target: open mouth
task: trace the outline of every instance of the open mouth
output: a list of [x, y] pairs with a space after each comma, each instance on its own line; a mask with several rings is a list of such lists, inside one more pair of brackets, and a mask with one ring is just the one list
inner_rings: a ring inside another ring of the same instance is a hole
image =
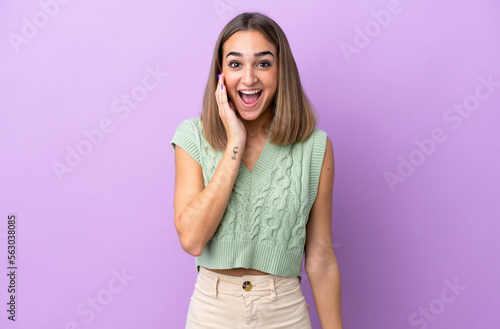
[[262, 90], [253, 90], [251, 91], [238, 91], [238, 94], [240, 99], [243, 106], [249, 108], [253, 107], [258, 103], [260, 99], [262, 94]]

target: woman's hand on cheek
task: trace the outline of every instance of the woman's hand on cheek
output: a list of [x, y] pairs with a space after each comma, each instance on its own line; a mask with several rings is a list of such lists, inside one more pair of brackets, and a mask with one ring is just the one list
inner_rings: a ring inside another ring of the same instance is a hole
[[244, 126], [240, 119], [237, 116], [235, 108], [231, 101], [229, 100], [226, 89], [224, 85], [224, 78], [223, 73], [219, 74], [219, 78], [216, 90], [215, 95], [219, 110], [219, 115], [225, 127], [228, 138], [228, 141], [243, 142], [243, 144], [246, 140], [246, 131]]

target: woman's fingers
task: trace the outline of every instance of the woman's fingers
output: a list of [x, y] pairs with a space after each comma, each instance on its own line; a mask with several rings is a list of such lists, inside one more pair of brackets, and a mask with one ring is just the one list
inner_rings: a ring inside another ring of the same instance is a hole
[[228, 90], [224, 89], [224, 76], [222, 72], [220, 75], [219, 81], [220, 79], [220, 89], [221, 95], [222, 105], [226, 108], [228, 100], [227, 91]]
[[219, 109], [219, 113], [222, 114], [221, 112], [224, 110], [224, 90], [222, 89], [223, 83], [222, 72], [218, 77], [218, 81], [215, 93], [216, 99]]
[[228, 96], [226, 87], [224, 84], [224, 74], [222, 73], [218, 75], [218, 80], [217, 87], [215, 93], [216, 98], [219, 109], [219, 115], [226, 130], [229, 139], [232, 137], [236, 138], [239, 140], [246, 140], [246, 133], [244, 127], [242, 123], [238, 118], [237, 113], [234, 106]]
[[221, 112], [220, 111], [229, 110], [235, 110], [233, 109], [235, 108], [231, 107], [230, 102], [228, 98], [227, 91], [224, 87], [224, 76], [222, 72], [219, 76], [218, 85], [217, 83], [216, 97], [218, 101], [219, 108], [219, 113]]

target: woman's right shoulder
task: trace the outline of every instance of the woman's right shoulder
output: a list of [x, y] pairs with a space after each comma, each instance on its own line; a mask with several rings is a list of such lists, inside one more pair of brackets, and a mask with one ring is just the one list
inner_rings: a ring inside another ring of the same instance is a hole
[[202, 127], [201, 117], [192, 117], [186, 119], [180, 123], [177, 127], [176, 131], [201, 131]]
[[174, 149], [178, 146], [186, 152], [201, 165], [204, 152], [204, 144], [201, 131], [202, 131], [202, 127], [200, 118], [188, 118], [183, 121], [178, 125], [176, 129], [173, 137], [170, 143]]
[[177, 127], [174, 134], [174, 139], [177, 139], [182, 136], [184, 139], [188, 139], [194, 142], [198, 143], [202, 143], [204, 138], [203, 130], [203, 126], [201, 120], [201, 118], [197, 117], [193, 117], [183, 120]]

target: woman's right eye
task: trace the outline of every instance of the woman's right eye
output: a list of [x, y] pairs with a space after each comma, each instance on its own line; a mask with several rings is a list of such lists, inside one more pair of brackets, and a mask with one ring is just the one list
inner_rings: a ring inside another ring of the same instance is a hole
[[231, 62], [230, 61], [229, 65], [231, 68], [235, 68], [240, 65], [238, 62], [233, 62], [235, 61]]

